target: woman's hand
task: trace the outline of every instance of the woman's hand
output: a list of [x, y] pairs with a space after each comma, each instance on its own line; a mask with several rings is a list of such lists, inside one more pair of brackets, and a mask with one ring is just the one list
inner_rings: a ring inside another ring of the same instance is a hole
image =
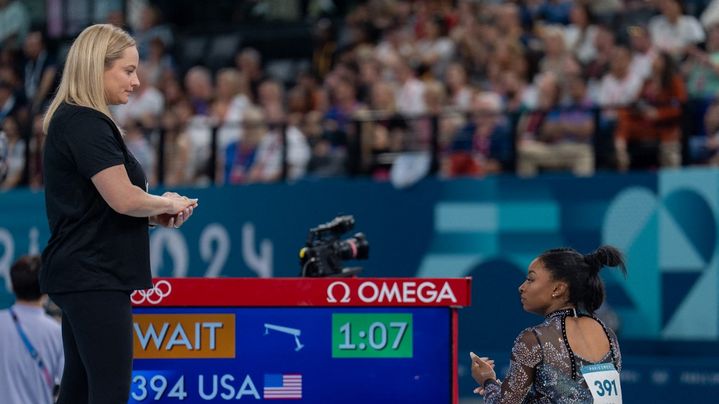
[[473, 391], [478, 394], [484, 394], [484, 389], [483, 387], [486, 381], [492, 379], [496, 379], [496, 374], [494, 370], [495, 365], [494, 360], [484, 357], [479, 357], [471, 351], [470, 356], [472, 360], [471, 370], [472, 376], [476, 382], [481, 386]]
[[159, 225], [165, 227], [179, 228], [192, 215], [194, 210], [198, 205], [198, 200], [189, 198], [173, 192], [166, 192], [161, 196], [172, 200], [172, 204], [166, 213], [161, 214], [151, 218], [151, 222]]

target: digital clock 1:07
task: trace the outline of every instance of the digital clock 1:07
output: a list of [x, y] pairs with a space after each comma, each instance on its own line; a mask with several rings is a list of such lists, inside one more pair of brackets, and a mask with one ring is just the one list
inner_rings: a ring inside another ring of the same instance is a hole
[[413, 358], [413, 325], [411, 313], [333, 313], [332, 318], [332, 358]]

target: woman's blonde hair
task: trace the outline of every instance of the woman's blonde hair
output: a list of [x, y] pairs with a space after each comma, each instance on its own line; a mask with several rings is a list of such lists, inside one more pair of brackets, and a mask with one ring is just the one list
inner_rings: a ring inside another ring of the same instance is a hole
[[43, 131], [47, 134], [49, 124], [55, 112], [61, 103], [65, 102], [71, 104], [92, 108], [103, 113], [113, 119], [107, 104], [104, 88], [104, 72], [111, 67], [114, 62], [122, 57], [123, 50], [137, 45], [135, 41], [125, 30], [109, 24], [96, 24], [84, 29], [73, 43], [69, 51], [58, 90], [48, 109], [43, 121]]

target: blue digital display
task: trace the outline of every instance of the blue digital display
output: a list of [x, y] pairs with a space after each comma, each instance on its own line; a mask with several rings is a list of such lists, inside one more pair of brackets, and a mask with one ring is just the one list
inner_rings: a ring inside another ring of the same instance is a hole
[[[269, 400], [358, 404], [387, 402], [450, 403], [452, 389], [450, 308], [196, 308], [135, 308], [135, 359], [130, 403], [199, 403], [237, 401], [247, 402]], [[234, 350], [221, 341], [229, 333], [234, 333]], [[207, 358], [211, 355], [235, 356]], [[234, 319], [234, 328], [228, 323]]]

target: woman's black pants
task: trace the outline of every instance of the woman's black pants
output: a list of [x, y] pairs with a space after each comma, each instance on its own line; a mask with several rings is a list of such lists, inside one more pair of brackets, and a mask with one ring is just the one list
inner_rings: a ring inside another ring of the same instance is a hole
[[126, 404], [129, 399], [132, 369], [132, 313], [129, 292], [121, 291], [85, 291], [68, 293], [50, 294], [51, 299], [62, 309], [62, 332], [65, 361], [64, 369], [57, 404]]

